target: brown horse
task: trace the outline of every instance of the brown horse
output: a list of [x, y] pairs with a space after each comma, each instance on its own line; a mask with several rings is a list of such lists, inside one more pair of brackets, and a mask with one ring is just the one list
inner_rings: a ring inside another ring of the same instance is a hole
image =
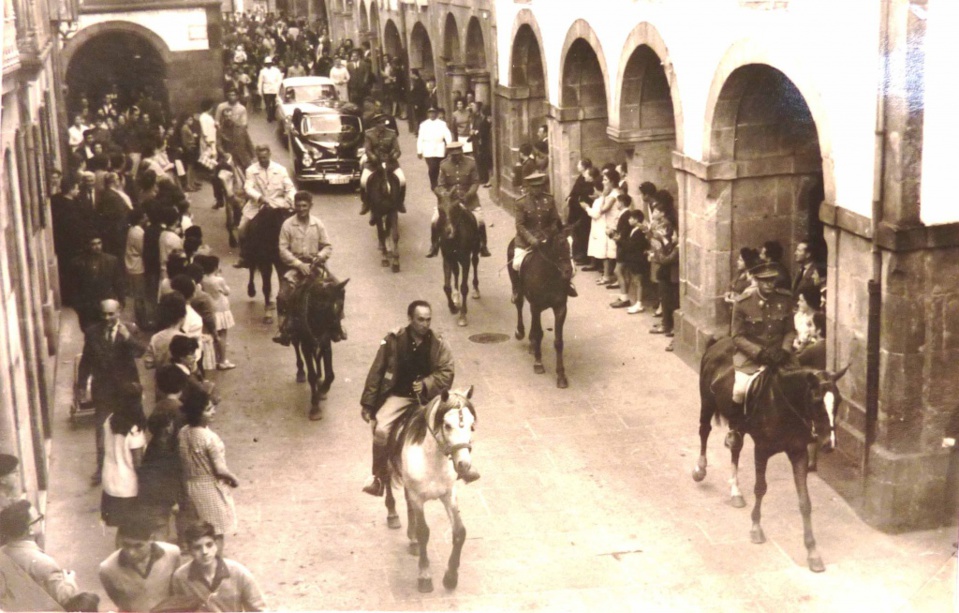
[[457, 322], [460, 327], [467, 325], [468, 304], [466, 299], [469, 292], [469, 279], [471, 265], [473, 270], [473, 299], [480, 299], [478, 268], [480, 256], [480, 235], [475, 215], [456, 197], [440, 197], [438, 206], [440, 214], [438, 225], [440, 229], [440, 248], [442, 255], [444, 274], [444, 291], [447, 297], [448, 307], [452, 314], [458, 314]]
[[[700, 377], [701, 412], [700, 425], [701, 453], [692, 475], [697, 483], [706, 477], [706, 449], [712, 421], [733, 420], [743, 423], [743, 431], [753, 439], [756, 470], [755, 503], [752, 513], [751, 541], [757, 545], [766, 541], [760, 522], [762, 500], [767, 491], [766, 470], [769, 459], [780, 452], [786, 453], [792, 466], [803, 522], [808, 565], [813, 572], [822, 572], [825, 568], [816, 547], [811, 521], [811, 504], [807, 487], [808, 461], [808, 445], [818, 433], [829, 438], [826, 444], [829, 448], [835, 445], [834, 425], [836, 410], [841, 399], [836, 383], [845, 373], [849, 366], [836, 373], [800, 367], [795, 369], [767, 369], [755, 381], [747, 396], [745, 420], [741, 415], [733, 415], [732, 392], [734, 376], [732, 358], [735, 348], [731, 338], [726, 337], [710, 345], [702, 358]], [[745, 507], [745, 502], [738, 488], [738, 464], [742, 443], [732, 449], [731, 503], [735, 508]]]

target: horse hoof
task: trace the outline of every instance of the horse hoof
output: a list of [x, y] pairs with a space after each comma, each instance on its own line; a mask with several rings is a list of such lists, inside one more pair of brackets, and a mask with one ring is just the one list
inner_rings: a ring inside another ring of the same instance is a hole
[[459, 308], [454, 304], [450, 304], [449, 307], [450, 313], [455, 315], [459, 313]]
[[247, 289], [247, 293], [248, 297], [253, 298], [256, 296], [256, 289], [254, 284], [253, 283], [249, 283]]
[[[811, 571], [816, 573], [820, 573], [825, 571], [825, 566], [820, 556], [808, 557], [808, 566]], [[444, 581], [445, 584], [445, 578]]]
[[807, 466], [807, 471], [808, 473], [812, 473], [817, 472], [817, 464], [811, 463]]
[[318, 407], [313, 407], [309, 414], [309, 419], [312, 421], [317, 421], [322, 420], [323, 415], [322, 414], [322, 410]]
[[[732, 507], [737, 508], [744, 508], [746, 505], [744, 498], [740, 495], [736, 495], [731, 497], [730, 503]], [[705, 470], [704, 475], [705, 477]]]
[[302, 372], [297, 372], [296, 377], [296, 382], [298, 383], [302, 383], [306, 382], [307, 378], [306, 379], [306, 374]]
[[751, 529], [750, 534], [751, 542], [754, 544], [762, 544], [766, 542], [765, 536], [763, 530], [759, 527], [755, 527]]
[[449, 570], [447, 570], [443, 578], [443, 583], [444, 587], [448, 590], [452, 590], [456, 588], [458, 584], [458, 572]]
[[391, 269], [393, 273], [399, 273], [400, 271], [400, 266], [398, 263], [391, 265]]
[[420, 578], [417, 585], [419, 593], [429, 593], [433, 591], [433, 583], [431, 578]]
[[474, 290], [472, 294], [472, 298], [477, 300], [481, 298], [481, 296], [479, 290]]
[[697, 466], [693, 469], [692, 473], [692, 477], [695, 482], [702, 482], [705, 478], [707, 473], [706, 468]]
[[382, 259], [381, 262], [381, 267], [388, 267], [391, 265], [390, 264], [389, 260], [386, 259]]
[[464, 318], [459, 318], [457, 322], [458, 326], [462, 327], [466, 327], [468, 324], [467, 320]]
[[541, 364], [534, 364], [533, 370], [534, 369], [534, 374], [543, 374], [545, 373], [545, 369], [543, 365]]
[[263, 316], [263, 323], [267, 324], [271, 324], [274, 323], [274, 318], [272, 315], [268, 314]]
[[514, 334], [516, 340], [523, 340], [525, 336], [525, 332], [521, 329], [517, 329]]
[[560, 389], [567, 389], [568, 387], [568, 382], [565, 376], [559, 376], [557, 379], [557, 387]]
[[387, 525], [389, 529], [401, 529], [401, 522], [398, 515], [387, 516]]
[[410, 541], [408, 545], [408, 553], [413, 556], [419, 556], [419, 547], [418, 542], [414, 541]]

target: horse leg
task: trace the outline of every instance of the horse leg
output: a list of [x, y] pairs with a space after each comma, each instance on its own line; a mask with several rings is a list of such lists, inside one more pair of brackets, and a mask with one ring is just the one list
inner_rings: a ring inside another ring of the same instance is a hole
[[545, 369], [542, 362], [541, 344], [544, 334], [541, 321], [542, 310], [537, 306], [531, 305], [531, 327], [529, 336], [531, 348], [534, 356], [534, 372], [537, 374], [545, 374]]
[[388, 511], [387, 518], [387, 524], [389, 529], [399, 529], [401, 525], [396, 509], [396, 503], [390, 480], [387, 480], [385, 484], [385, 505]]
[[557, 387], [561, 389], [565, 389], [569, 386], [565, 373], [565, 368], [563, 355], [564, 345], [563, 333], [565, 320], [568, 312], [566, 303], [554, 309], [554, 326], [555, 330], [554, 337], [554, 347], [556, 354]]
[[274, 313], [276, 309], [272, 299], [272, 287], [273, 265], [269, 263], [260, 267], [261, 278], [264, 297], [265, 313], [263, 321], [268, 324], [273, 323], [274, 319]]
[[320, 400], [325, 399], [335, 377], [333, 370], [332, 357], [332, 342], [327, 340], [320, 347], [317, 359], [317, 370], [319, 371], [321, 362], [323, 370], [322, 384], [320, 388]]
[[453, 314], [458, 313], [458, 308], [454, 302], [452, 292], [451, 278], [453, 274], [453, 265], [445, 256], [443, 260], [444, 276], [444, 283], [443, 288], [447, 298], [449, 311]]
[[816, 542], [813, 534], [811, 518], [811, 503], [807, 485], [808, 463], [807, 451], [804, 447], [787, 453], [793, 469], [793, 474], [799, 500], [799, 506], [803, 521], [804, 531], [804, 541], [807, 551], [807, 561], [809, 568], [812, 572], [822, 572], [826, 569], [816, 546]]
[[406, 503], [408, 521], [407, 536], [409, 541], [408, 550], [411, 555], [417, 555], [419, 550], [417, 516], [414, 505], [410, 498], [410, 493], [404, 488], [404, 495]]
[[699, 482], [703, 481], [707, 473], [707, 459], [706, 455], [708, 439], [712, 428], [711, 421], [715, 412], [715, 401], [707, 387], [705, 390], [701, 384], [701, 404], [699, 434], [701, 443], [700, 452], [696, 467], [692, 470], [692, 477], [694, 481]]
[[458, 583], [458, 571], [462, 549], [466, 538], [466, 530], [463, 524], [455, 495], [455, 491], [451, 491], [441, 498], [446, 510], [452, 527], [453, 545], [447, 568], [443, 578], [443, 584], [446, 589], [451, 590], [456, 588]]
[[414, 512], [416, 517], [417, 531], [417, 535], [419, 550], [419, 561], [418, 590], [422, 593], [428, 593], [433, 591], [433, 586], [427, 549], [430, 536], [430, 530], [425, 520], [425, 516], [422, 501], [413, 499], [409, 496], [407, 500], [414, 503]]
[[385, 267], [389, 265], [388, 250], [386, 243], [386, 230], [384, 226], [384, 222], [382, 217], [378, 217], [375, 226], [376, 230], [379, 250], [381, 253], [381, 266]]
[[742, 448], [741, 442], [738, 447], [730, 450], [731, 456], [731, 475], [729, 480], [730, 488], [730, 504], [735, 508], [744, 508], [746, 504], [739, 487], [738, 480], [739, 461]]
[[762, 500], [767, 490], [766, 471], [769, 458], [769, 454], [757, 445], [754, 452], [756, 475], [756, 480], [754, 492], [756, 497], [754, 507], [751, 514], [752, 524], [750, 533], [751, 541], [755, 544], [762, 544], [766, 540], [760, 524], [761, 516], [761, 508]]
[[311, 406], [309, 414], [309, 419], [314, 421], [322, 419], [322, 415], [320, 403], [318, 363], [316, 357], [317, 350], [312, 341], [308, 342], [304, 342], [304, 355], [307, 366], [308, 378], [311, 390]]
[[524, 299], [522, 295], [517, 297], [515, 305], [517, 313], [517, 326], [514, 335], [517, 340], [521, 340], [525, 337], [524, 310]]
[[295, 351], [297, 371], [296, 372], [296, 382], [301, 383], [307, 380], [305, 371], [304, 370], [304, 361], [301, 352], [300, 342], [294, 340], [292, 344]]
[[399, 239], [398, 218], [398, 213], [394, 210], [389, 215], [390, 235], [391, 241], [390, 245], [391, 257], [391, 268], [392, 272], [396, 273], [400, 272], [398, 244]]
[[249, 298], [255, 298], [256, 294], [256, 289], [254, 281], [255, 276], [256, 268], [255, 266], [251, 265], [248, 270], [249, 272], [247, 289], [247, 293]]
[[481, 295], [480, 295], [478, 275], [478, 266], [480, 257], [478, 252], [474, 251], [472, 255], [473, 279], [473, 292], [472, 297], [475, 299], [480, 299]]
[[469, 291], [469, 256], [466, 256], [461, 263], [462, 277], [459, 284], [460, 306], [460, 315], [458, 319], [458, 326], [465, 327], [468, 323], [467, 319], [468, 307], [467, 298]]

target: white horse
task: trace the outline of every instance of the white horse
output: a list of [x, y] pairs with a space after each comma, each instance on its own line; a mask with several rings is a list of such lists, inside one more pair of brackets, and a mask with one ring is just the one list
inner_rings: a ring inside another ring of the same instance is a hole
[[412, 405], [392, 427], [389, 437], [390, 459], [392, 479], [386, 485], [386, 502], [389, 528], [400, 528], [392, 489], [393, 485], [404, 488], [408, 514], [408, 532], [410, 553], [419, 556], [418, 590], [426, 594], [434, 589], [427, 552], [430, 530], [425, 521], [424, 502], [438, 499], [443, 503], [452, 525], [453, 547], [443, 579], [443, 586], [451, 590], [457, 586], [461, 552], [467, 534], [461, 519], [456, 493], [457, 479], [471, 471], [472, 434], [476, 419], [475, 409], [469, 400], [473, 390], [472, 386], [464, 391], [444, 392], [424, 406]]

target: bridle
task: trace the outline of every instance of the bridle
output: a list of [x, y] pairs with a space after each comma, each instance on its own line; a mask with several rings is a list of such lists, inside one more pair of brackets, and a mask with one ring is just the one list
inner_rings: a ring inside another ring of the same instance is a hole
[[[438, 395], [432, 402], [426, 414], [427, 428], [437, 444], [447, 458], [452, 459], [453, 454], [462, 449], [472, 450], [472, 446], [471, 442], [460, 443], [451, 445], [445, 439], [442, 433], [437, 433], [432, 426], [433, 417], [442, 403], [442, 398]], [[463, 411], [465, 407], [461, 406], [456, 410]], [[461, 425], [462, 423], [462, 413], [461, 414]]]
[[[779, 393], [788, 409], [805, 425], [811, 436], [816, 436], [816, 426], [815, 419], [811, 420], [804, 416], [791, 401], [788, 394], [783, 390], [778, 377], [774, 379], [775, 390]], [[831, 433], [835, 428], [833, 420], [827, 420], [829, 423], [829, 432]]]

